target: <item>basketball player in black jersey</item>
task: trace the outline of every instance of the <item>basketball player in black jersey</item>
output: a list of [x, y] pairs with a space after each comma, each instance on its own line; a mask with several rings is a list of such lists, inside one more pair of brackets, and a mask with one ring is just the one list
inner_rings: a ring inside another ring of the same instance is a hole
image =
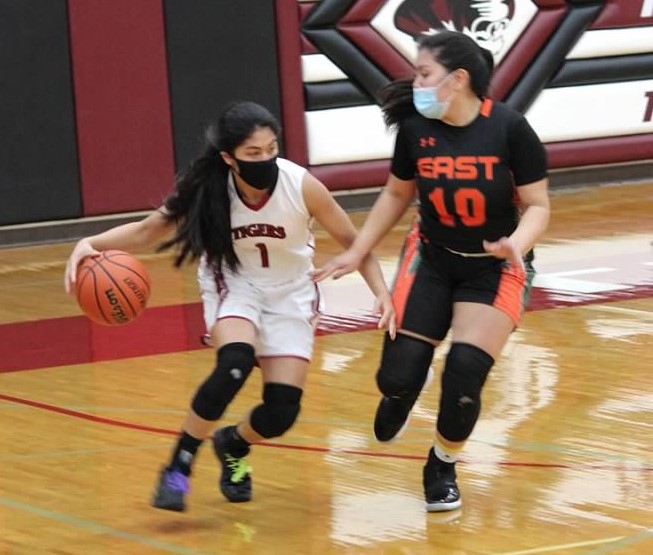
[[454, 467], [459, 453], [473, 430], [481, 409], [481, 390], [492, 367], [523, 312], [532, 276], [532, 249], [549, 224], [549, 205], [546, 154], [540, 141], [522, 114], [485, 97], [493, 68], [492, 55], [463, 33], [443, 31], [419, 37], [415, 79], [394, 82], [385, 89], [382, 106], [386, 123], [398, 129], [389, 178], [352, 247], [314, 272], [313, 278], [338, 277], [354, 270], [419, 196], [419, 214], [403, 248], [393, 291], [398, 330], [395, 341], [386, 335], [376, 382], [383, 396], [375, 414], [374, 433], [380, 442], [395, 440], [405, 426], [411, 410], [427, 380], [435, 348], [451, 330], [452, 341], [441, 377], [441, 392], [434, 444], [422, 472], [427, 511], [455, 510], [462, 505]]

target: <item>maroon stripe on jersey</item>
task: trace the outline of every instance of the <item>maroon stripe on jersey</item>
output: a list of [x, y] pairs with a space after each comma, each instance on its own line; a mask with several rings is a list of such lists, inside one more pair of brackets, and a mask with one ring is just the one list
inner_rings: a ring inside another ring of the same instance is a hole
[[244, 205], [251, 210], [256, 211], [260, 211], [268, 202], [271, 199], [271, 195], [267, 192], [257, 202], [251, 203], [244, 198], [240, 193], [237, 187], [234, 185], [239, 198]]
[[80, 171], [84, 215], [101, 214], [150, 208], [161, 200], [173, 181], [174, 169], [171, 122], [162, 2], [158, 0], [115, 0], [108, 2], [69, 0], [68, 4]]
[[314, 283], [315, 293], [315, 297], [312, 303], [313, 319], [315, 322], [315, 326], [316, 328], [322, 313], [320, 309], [321, 299], [321, 290], [317, 283]]
[[214, 280], [216, 287], [216, 292], [218, 296], [220, 302], [224, 301], [229, 293], [229, 289], [227, 284], [222, 273], [216, 272], [214, 271], [213, 276], [214, 274]]

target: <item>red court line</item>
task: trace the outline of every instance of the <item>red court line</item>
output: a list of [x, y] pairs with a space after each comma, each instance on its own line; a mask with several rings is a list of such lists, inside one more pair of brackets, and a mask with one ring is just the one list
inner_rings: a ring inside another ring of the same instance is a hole
[[[107, 327], [94, 324], [82, 316], [46, 319], [35, 321], [0, 325], [0, 373], [39, 369], [51, 367], [112, 360], [192, 350], [203, 348], [200, 338], [204, 332], [201, 302], [148, 308], [138, 319], [126, 326]], [[528, 310], [532, 311], [653, 297], [653, 284], [640, 284], [625, 290], [593, 294], [570, 294], [534, 288]], [[377, 320], [372, 314], [350, 316], [324, 315], [317, 330], [317, 335], [324, 335], [375, 329]]]
[[[60, 414], [92, 422], [116, 427], [172, 436], [177, 436], [179, 431], [155, 427], [98, 416], [87, 413], [32, 400], [8, 395], [0, 394], [0, 400]], [[315, 446], [307, 446], [278, 443], [262, 442], [256, 445], [285, 449], [319, 453], [357, 455], [376, 458], [392, 458], [406, 460], [424, 460], [425, 456], [393, 453], [384, 453], [352, 449], [337, 449]], [[566, 464], [511, 461], [499, 461], [495, 463], [476, 463], [472, 461], [460, 460], [461, 464], [487, 464], [510, 467], [544, 468], [549, 469], [576, 469], [622, 471], [652, 471], [653, 467], [642, 467], [632, 468], [622, 465], [576, 464], [572, 465]]]
[[24, 405], [89, 421], [124, 428], [161, 434], [172, 435], [176, 436], [178, 432], [161, 428], [153, 427], [102, 417], [53, 405], [27, 399], [0, 394], [0, 400]]

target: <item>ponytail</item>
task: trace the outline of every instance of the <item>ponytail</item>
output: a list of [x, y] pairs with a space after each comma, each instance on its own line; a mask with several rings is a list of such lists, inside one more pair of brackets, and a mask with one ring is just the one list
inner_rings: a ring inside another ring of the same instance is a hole
[[177, 245], [178, 251], [174, 261], [175, 268], [181, 266], [186, 260], [194, 261], [204, 254], [209, 265], [221, 272], [223, 260], [231, 270], [235, 271], [239, 263], [233, 244], [231, 235], [230, 204], [227, 182], [229, 168], [215, 147], [209, 145], [203, 154], [189, 165], [187, 170], [177, 178], [174, 192], [165, 200], [166, 220], [176, 222], [177, 228], [174, 237], [159, 246], [158, 252]]
[[384, 122], [388, 128], [399, 125], [404, 120], [408, 117], [417, 113], [413, 103], [413, 79], [401, 79], [390, 83], [381, 89], [380, 93], [381, 99], [381, 108], [383, 112]]

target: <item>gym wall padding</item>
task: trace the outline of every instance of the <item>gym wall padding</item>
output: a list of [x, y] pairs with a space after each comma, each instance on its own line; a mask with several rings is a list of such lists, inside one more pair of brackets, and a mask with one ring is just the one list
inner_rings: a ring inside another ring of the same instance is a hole
[[538, 95], [545, 87], [559, 68], [560, 59], [564, 59], [565, 54], [571, 49], [578, 38], [597, 16], [601, 9], [601, 5], [594, 4], [587, 6], [580, 6], [570, 9], [566, 16], [559, 25], [556, 31], [556, 40], [547, 43], [525, 70], [520, 79], [505, 100], [508, 105], [521, 112], [525, 112]]
[[349, 81], [332, 81], [324, 83], [307, 83], [305, 86], [305, 97], [307, 110], [311, 110], [319, 108], [325, 108], [347, 106], [356, 106], [369, 104], [373, 100], [353, 83]]
[[314, 27], [310, 19], [303, 28], [303, 33], [324, 53], [330, 58], [337, 61], [339, 67], [360, 87], [371, 97], [378, 102], [380, 98], [379, 93], [382, 87], [390, 82], [389, 78], [374, 64], [351, 42], [344, 39], [342, 34], [335, 28]]
[[556, 6], [551, 9], [541, 10], [517, 40], [511, 51], [511, 55], [505, 57], [495, 69], [491, 84], [491, 92], [493, 97], [499, 100], [503, 100], [511, 89], [527, 70], [531, 62], [545, 46], [555, 31], [564, 19], [567, 12], [565, 7]]
[[[653, 93], [650, 62], [653, 51], [653, 4], [645, 0], [496, 0], [491, 11], [485, 3], [448, 0], [323, 0], [298, 3], [300, 27], [296, 40], [301, 46], [302, 64], [317, 71], [304, 71], [300, 85], [309, 101], [284, 113], [286, 127], [302, 120], [307, 132], [289, 147], [300, 149], [307, 155], [308, 167], [315, 175], [329, 177], [326, 183], [331, 190], [355, 189], [382, 185], [381, 160], [387, 160], [392, 154], [393, 137], [384, 136], [377, 92], [380, 84], [403, 73], [405, 62], [410, 66], [415, 53], [414, 39], [419, 35], [454, 26], [494, 53], [495, 71], [489, 94], [523, 112], [546, 145], [551, 169], [563, 172], [584, 167], [589, 173], [598, 166], [624, 164], [624, 178], [642, 176], [653, 163]], [[371, 100], [367, 105], [355, 102], [350, 94], [321, 94], [337, 83], [340, 92], [347, 81], [364, 91]], [[283, 76], [286, 85], [298, 76], [289, 72]], [[292, 55], [289, 50], [281, 50], [281, 58]]]
[[77, 217], [81, 212], [71, 77], [67, 29], [66, 0], [32, 0], [28, 1], [0, 0], [0, 142], [2, 146], [0, 153], [0, 225], [18, 224], [28, 222]]
[[301, 165], [306, 165], [308, 161], [306, 138], [306, 123], [304, 117], [305, 108], [304, 93], [302, 85], [302, 49], [305, 45], [299, 38], [301, 4], [299, 8], [294, 0], [275, 0], [276, 16], [276, 25], [278, 30], [284, 30], [284, 32], [277, 31], [277, 53], [279, 76], [279, 90], [281, 95], [282, 119], [284, 126], [284, 148], [286, 156]]
[[148, 209], [158, 206], [172, 185], [174, 173], [165, 45], [163, 12], [160, 0], [69, 0], [70, 30], [78, 135], [83, 212], [84, 216]]
[[615, 56], [603, 58], [573, 60], [567, 61], [547, 86], [551, 88], [600, 83], [621, 82], [643, 79], [653, 79], [653, 53], [627, 56]]
[[[386, 131], [377, 102], [379, 88], [393, 78], [412, 73], [412, 35], [393, 18], [404, 3], [432, 10], [428, 20], [443, 23], [458, 20], [465, 11], [469, 29], [483, 19], [484, 2], [433, 0], [193, 0], [0, 0], [0, 195], [0, 225], [13, 234], [23, 224], [72, 219], [61, 227], [89, 223], [80, 216], [109, 215], [113, 218], [134, 218], [132, 213], [157, 206], [172, 187], [175, 172], [183, 169], [202, 147], [204, 127], [230, 100], [247, 99], [260, 102], [281, 118], [283, 155], [307, 167], [333, 191], [375, 189], [386, 180], [394, 136]], [[648, 0], [500, 0], [510, 13], [501, 49], [495, 53], [497, 64], [490, 95], [523, 110], [547, 146], [551, 169], [565, 171], [623, 164], [625, 175], [637, 166], [641, 175], [653, 162], [653, 10]]]
[[190, 160], [197, 156], [202, 146], [204, 129], [208, 121], [215, 118], [219, 111], [228, 103], [235, 100], [250, 100], [263, 104], [277, 116], [281, 116], [275, 21], [275, 3], [271, 0], [164, 0], [165, 17], [176, 165], [180, 169], [186, 166]]

